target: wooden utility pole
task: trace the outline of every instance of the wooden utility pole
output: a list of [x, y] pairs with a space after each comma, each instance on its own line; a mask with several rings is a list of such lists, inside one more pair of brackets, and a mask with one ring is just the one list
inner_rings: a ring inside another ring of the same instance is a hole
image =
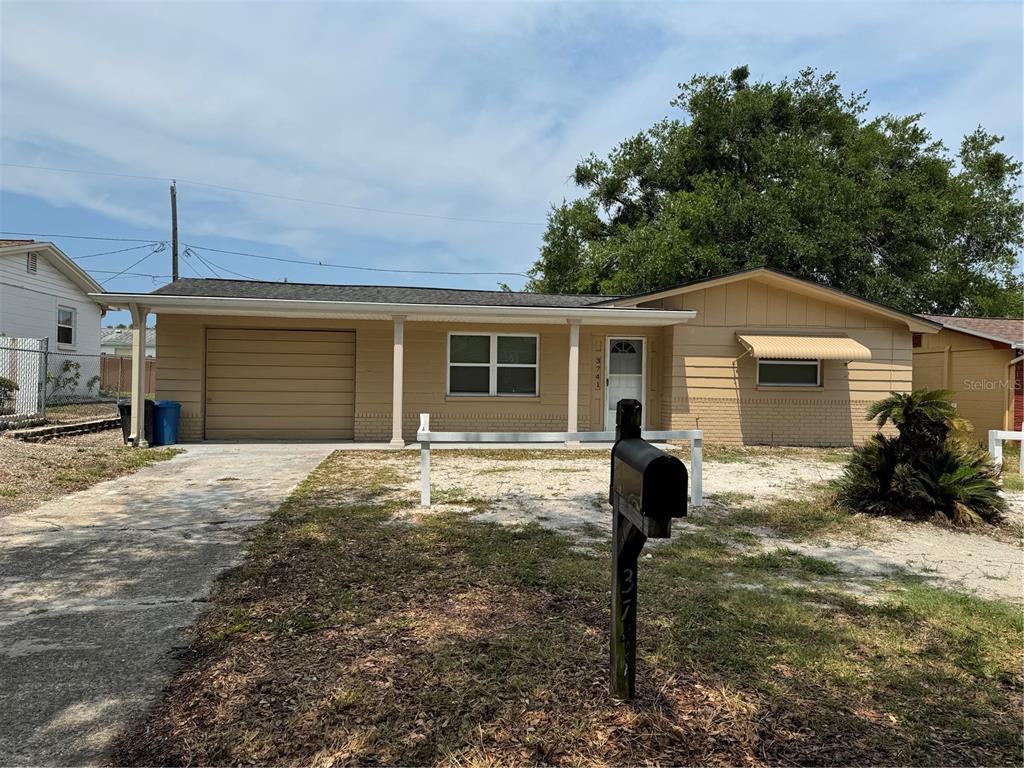
[[176, 180], [172, 180], [170, 188], [171, 215], [172, 255], [172, 280], [176, 281], [179, 275], [178, 260], [178, 236], [177, 215], [176, 192]]

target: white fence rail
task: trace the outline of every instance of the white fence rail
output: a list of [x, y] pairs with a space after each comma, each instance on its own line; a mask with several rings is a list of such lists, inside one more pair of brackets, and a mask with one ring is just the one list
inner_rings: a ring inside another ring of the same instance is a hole
[[1002, 469], [1003, 456], [1002, 443], [1006, 440], [1013, 440], [1022, 441], [1022, 447], [1020, 455], [1019, 471], [1024, 475], [1024, 432], [1020, 431], [990, 430], [988, 434], [988, 450], [998, 468]]
[[[432, 432], [429, 426], [429, 414], [422, 412], [416, 437], [420, 444], [421, 466], [421, 507], [431, 507], [430, 473], [430, 443], [554, 443], [611, 442], [615, 440], [615, 431], [569, 432]], [[703, 430], [680, 430], [658, 431], [642, 431], [642, 437], [647, 440], [661, 441], [666, 440], [687, 440], [691, 442], [690, 499], [693, 506], [703, 505], [702, 479]]]

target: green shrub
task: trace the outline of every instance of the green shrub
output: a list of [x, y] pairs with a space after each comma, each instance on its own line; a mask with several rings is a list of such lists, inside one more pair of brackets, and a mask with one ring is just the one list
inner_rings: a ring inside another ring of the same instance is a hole
[[51, 388], [49, 395], [50, 398], [56, 397], [60, 393], [66, 389], [69, 394], [76, 388], [80, 380], [81, 372], [81, 366], [77, 361], [69, 360], [64, 360], [60, 368], [56, 373], [50, 372], [46, 373], [46, 380]]
[[939, 390], [919, 390], [912, 393], [895, 393], [870, 407], [867, 418], [876, 419], [880, 428], [891, 421], [900, 433], [894, 438], [878, 433], [856, 450], [836, 484], [836, 503], [848, 510], [924, 518], [939, 517], [958, 525], [996, 521], [1005, 510], [1005, 501], [999, 493], [998, 473], [989, 456], [980, 446], [960, 439], [957, 434], [963, 422], [958, 419], [950, 392]]
[[0, 376], [0, 404], [12, 398], [15, 392], [19, 391], [19, 385], [14, 381], [8, 378]]

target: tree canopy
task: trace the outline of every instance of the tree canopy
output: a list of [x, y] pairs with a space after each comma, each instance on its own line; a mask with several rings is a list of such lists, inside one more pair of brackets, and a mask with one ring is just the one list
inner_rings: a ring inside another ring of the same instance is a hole
[[648, 291], [757, 266], [768, 266], [911, 312], [1021, 316], [1023, 284], [1016, 263], [1024, 243], [1024, 207], [1019, 197], [1022, 164], [999, 149], [1002, 139], [979, 127], [964, 138], [955, 157], [921, 125], [922, 115], [867, 117], [867, 95], [843, 93], [835, 74], [806, 69], [778, 83], [750, 81], [747, 66], [725, 75], [698, 75], [682, 85], [671, 105], [684, 113], [680, 119], [667, 119], [618, 145], [605, 159], [591, 153], [575, 168], [574, 179], [584, 195], [551, 208], [539, 258], [531, 270], [530, 291], [570, 293], [631, 293]]

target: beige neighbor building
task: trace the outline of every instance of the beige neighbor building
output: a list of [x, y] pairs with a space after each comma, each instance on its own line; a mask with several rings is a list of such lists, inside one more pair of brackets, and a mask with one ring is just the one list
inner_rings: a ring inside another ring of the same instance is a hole
[[943, 329], [937, 334], [915, 334], [913, 341], [913, 388], [948, 389], [954, 391], [959, 414], [970, 422], [979, 441], [986, 442], [988, 430], [1020, 430], [1024, 411], [1024, 321], [1011, 319], [937, 316], [925, 315], [928, 319], [943, 324]]
[[844, 446], [857, 443], [874, 431], [863, 415], [868, 404], [892, 391], [907, 391], [912, 385], [912, 337], [938, 334], [942, 325], [767, 269], [755, 269], [640, 296], [563, 296], [488, 291], [182, 279], [147, 294], [106, 294], [97, 298], [112, 308], [130, 308], [137, 328], [157, 313], [157, 397], [181, 401], [183, 440], [308, 439], [405, 442], [413, 440], [420, 412], [429, 413], [434, 430], [571, 431], [613, 429], [615, 402], [628, 396], [642, 400], [646, 429], [702, 428], [708, 443]]

